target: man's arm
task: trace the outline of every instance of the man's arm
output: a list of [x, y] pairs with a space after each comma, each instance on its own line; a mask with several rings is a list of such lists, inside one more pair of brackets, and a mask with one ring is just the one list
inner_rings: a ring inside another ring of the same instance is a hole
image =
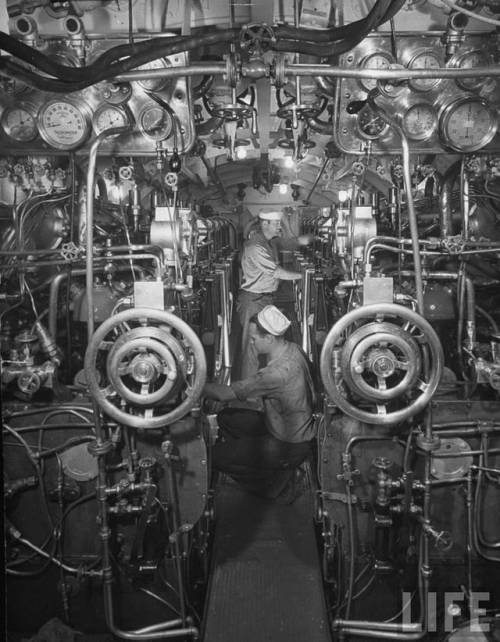
[[230, 386], [222, 384], [214, 383], [206, 383], [204, 387], [202, 395], [207, 397], [213, 399], [224, 402], [225, 401], [231, 401], [237, 399], [237, 397]]
[[298, 280], [302, 278], [302, 273], [293, 271], [287, 270], [279, 266], [275, 270], [275, 277], [281, 280], [289, 281]]

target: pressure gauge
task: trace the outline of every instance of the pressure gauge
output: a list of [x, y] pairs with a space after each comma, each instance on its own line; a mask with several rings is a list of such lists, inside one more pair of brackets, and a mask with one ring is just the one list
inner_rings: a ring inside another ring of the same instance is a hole
[[0, 124], [6, 135], [18, 142], [31, 142], [37, 137], [37, 130], [35, 114], [35, 109], [31, 106], [27, 104], [21, 104], [18, 106], [14, 106], [5, 108], [1, 116]]
[[[488, 66], [488, 61], [484, 53], [479, 50], [472, 50], [454, 56], [448, 64], [452, 67], [462, 69], [471, 69], [477, 67]], [[484, 85], [487, 79], [483, 77], [472, 77], [468, 78], [460, 78], [456, 79], [457, 85], [466, 90], [471, 90], [476, 89]]]
[[[433, 50], [427, 49], [420, 50], [412, 55], [407, 65], [408, 69], [415, 70], [429, 70], [441, 68], [441, 62], [437, 54]], [[441, 78], [415, 78], [409, 80], [409, 86], [416, 91], [425, 92], [429, 91], [436, 87], [440, 82]]]
[[[383, 52], [375, 52], [368, 55], [360, 62], [360, 67], [364, 69], [385, 70], [389, 69], [394, 62], [393, 58], [389, 53]], [[365, 78], [360, 80], [361, 86], [368, 92], [376, 87], [378, 80], [374, 79]]]
[[127, 112], [123, 108], [110, 104], [106, 103], [99, 106], [95, 112], [92, 121], [92, 125], [95, 133], [98, 135], [104, 131], [114, 128], [127, 126], [130, 122]]
[[455, 100], [444, 108], [440, 118], [440, 134], [445, 145], [454, 150], [461, 152], [469, 152], [476, 151], [486, 146], [495, 136], [498, 124], [496, 113], [486, 101], [478, 97], [467, 96]]
[[[150, 79], [138, 80], [137, 82], [142, 88], [148, 91], [157, 91], [163, 89], [170, 79], [165, 77], [159, 77]], [[146, 70], [164, 69], [170, 67], [171, 65], [169, 61], [162, 58], [158, 58], [142, 65], [135, 70], [137, 71]]]
[[418, 141], [423, 141], [429, 139], [435, 131], [437, 127], [437, 115], [432, 105], [425, 103], [418, 103], [409, 107], [402, 117], [402, 127], [408, 138]]
[[365, 105], [358, 114], [358, 130], [363, 137], [369, 139], [374, 139], [378, 138], [384, 134], [388, 128], [388, 124], [368, 105]]
[[81, 100], [77, 102], [72, 100], [56, 98], [43, 105], [38, 114], [38, 122], [40, 135], [50, 146], [62, 150], [69, 150], [79, 147], [86, 139], [90, 133], [91, 123], [90, 109]]
[[158, 105], [151, 105], [144, 108], [139, 115], [139, 125], [140, 129], [145, 136], [156, 141], [160, 141], [169, 137], [172, 131], [172, 117], [167, 111]]

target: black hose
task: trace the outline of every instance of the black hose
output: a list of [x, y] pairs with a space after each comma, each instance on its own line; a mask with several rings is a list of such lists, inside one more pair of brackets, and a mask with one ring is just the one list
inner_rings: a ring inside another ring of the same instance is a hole
[[280, 26], [276, 30], [276, 34], [278, 38], [282, 37], [286, 39], [305, 39], [322, 43], [342, 40], [347, 39], [356, 38], [361, 32], [370, 31], [389, 20], [401, 9], [406, 0], [397, 0], [395, 3], [390, 0], [377, 0], [367, 16], [362, 19], [349, 24], [329, 29], [319, 30], [314, 29], [298, 28], [287, 25]]
[[[230, 40], [238, 35], [239, 31], [235, 29], [230, 29], [200, 36], [172, 40], [156, 39], [158, 46], [143, 47], [141, 51], [128, 58], [97, 68], [90, 66], [85, 69], [91, 76], [74, 81], [67, 81], [45, 77], [30, 71], [19, 65], [7, 59], [0, 59], [0, 71], [6, 75], [38, 89], [58, 93], [78, 91], [99, 82], [110, 79], [122, 73], [129, 71], [155, 59], [198, 48]], [[70, 68], [73, 73], [75, 68]]]

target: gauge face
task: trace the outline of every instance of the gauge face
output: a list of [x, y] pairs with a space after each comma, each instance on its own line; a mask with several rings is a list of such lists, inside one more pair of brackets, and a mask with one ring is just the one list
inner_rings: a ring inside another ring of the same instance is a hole
[[[161, 78], [146, 79], [137, 81], [137, 83], [147, 91], [156, 91], [162, 89], [169, 82], [169, 78]], [[158, 58], [160, 59], [153, 60], [137, 68], [137, 71], [144, 70], [164, 69], [170, 66], [170, 64], [166, 59]]]
[[457, 151], [464, 152], [476, 151], [487, 145], [495, 136], [498, 124], [496, 114], [486, 101], [480, 98], [470, 97], [464, 97], [453, 102], [446, 107], [441, 115], [440, 126], [440, 132], [444, 142], [447, 146]]
[[437, 126], [437, 115], [433, 107], [426, 103], [419, 103], [411, 106], [404, 114], [402, 120], [402, 126], [408, 138], [419, 141], [429, 139], [435, 131]]
[[[487, 57], [479, 50], [473, 50], [459, 55], [450, 61], [451, 66], [462, 69], [472, 69], [474, 68], [488, 65]], [[469, 78], [461, 78], [456, 80], [458, 86], [464, 89], [469, 90], [475, 89], [481, 86], [485, 83], [486, 79], [482, 77], [471, 77]]]
[[376, 114], [370, 106], [366, 104], [358, 114], [358, 129], [362, 136], [369, 139], [375, 139], [380, 137], [388, 129], [388, 125], [380, 116]]
[[[441, 62], [437, 54], [430, 50], [423, 50], [412, 56], [407, 66], [412, 70], [424, 69], [428, 70], [440, 68], [441, 66]], [[440, 78], [414, 78], [409, 81], [409, 85], [413, 90], [424, 92], [432, 90], [440, 82]]]
[[[395, 62], [390, 54], [383, 52], [376, 52], [365, 57], [360, 63], [360, 67], [366, 69], [385, 70], [389, 69], [390, 65]], [[365, 90], [369, 91], [373, 89], [377, 86], [377, 79], [370, 79], [366, 78], [360, 80], [360, 83]]]
[[169, 137], [172, 131], [172, 119], [169, 113], [164, 109], [156, 105], [152, 105], [143, 109], [139, 116], [139, 126], [143, 134], [153, 140], [158, 141], [163, 140]]
[[39, 111], [38, 116], [39, 131], [41, 136], [48, 144], [57, 149], [66, 150], [73, 149], [81, 145], [86, 139], [90, 131], [90, 112], [86, 106], [80, 102], [78, 105], [68, 100], [55, 99], [45, 104]]
[[34, 140], [37, 135], [37, 130], [36, 121], [33, 108], [26, 106], [18, 106], [16, 107], [7, 107], [3, 112], [1, 118], [1, 125], [6, 135], [12, 139], [19, 142], [29, 142]]
[[117, 127], [123, 127], [129, 124], [128, 116], [124, 110], [116, 106], [109, 104], [103, 104], [95, 111], [92, 122], [92, 126], [97, 136], [102, 132]]

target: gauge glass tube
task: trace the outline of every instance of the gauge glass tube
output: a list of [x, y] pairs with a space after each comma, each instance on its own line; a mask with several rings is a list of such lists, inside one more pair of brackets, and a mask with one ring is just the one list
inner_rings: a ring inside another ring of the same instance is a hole
[[[437, 54], [430, 50], [425, 50], [417, 53], [411, 58], [407, 66], [412, 70], [424, 69], [429, 70], [439, 68], [441, 67], [441, 62]], [[432, 90], [440, 82], [441, 78], [415, 78], [409, 80], [409, 86], [416, 91], [426, 92]]]
[[66, 150], [73, 149], [81, 145], [87, 137], [90, 131], [90, 112], [87, 107], [80, 103], [78, 105], [68, 100], [58, 99], [54, 99], [43, 105], [38, 114], [38, 122], [40, 135], [48, 144], [57, 149]]
[[362, 108], [358, 114], [358, 120], [357, 122], [359, 131], [364, 138], [373, 139], [379, 138], [388, 128], [387, 124], [368, 104]]
[[[394, 61], [390, 54], [383, 52], [375, 52], [365, 57], [360, 63], [360, 67], [366, 69], [383, 70], [387, 70]], [[369, 92], [377, 86], [378, 79], [373, 79], [365, 78], [360, 80], [361, 87]]]
[[36, 121], [33, 108], [21, 105], [19, 106], [7, 107], [3, 112], [1, 116], [1, 126], [7, 136], [18, 142], [31, 142], [37, 137], [37, 130]]
[[443, 111], [440, 121], [440, 132], [444, 143], [449, 147], [460, 152], [467, 152], [476, 151], [487, 145], [495, 136], [498, 125], [496, 113], [484, 99], [468, 96], [457, 100], [449, 104]]
[[419, 103], [411, 106], [404, 114], [402, 118], [402, 125], [407, 137], [413, 140], [421, 141], [429, 139], [435, 131], [437, 126], [437, 115], [432, 105], [425, 103]]
[[139, 126], [143, 134], [149, 138], [156, 141], [164, 140], [169, 137], [172, 131], [172, 118], [168, 112], [160, 106], [154, 105], [143, 108], [139, 116]]
[[[452, 67], [463, 69], [471, 69], [476, 67], [487, 66], [488, 62], [483, 52], [479, 50], [473, 50], [459, 55], [451, 61]], [[472, 90], [480, 87], [485, 83], [486, 79], [482, 77], [472, 77], [468, 78], [460, 78], [456, 79], [457, 85], [466, 90]]]
[[[139, 80], [136, 82], [144, 89], [148, 91], [157, 91], [164, 88], [170, 79], [162, 77], [149, 79]], [[147, 70], [164, 69], [171, 66], [168, 60], [160, 58], [144, 64], [137, 68], [136, 71]]]
[[92, 123], [94, 131], [98, 136], [101, 132], [118, 127], [125, 127], [129, 122], [126, 112], [122, 109], [116, 106], [107, 103], [99, 106], [94, 115]]

